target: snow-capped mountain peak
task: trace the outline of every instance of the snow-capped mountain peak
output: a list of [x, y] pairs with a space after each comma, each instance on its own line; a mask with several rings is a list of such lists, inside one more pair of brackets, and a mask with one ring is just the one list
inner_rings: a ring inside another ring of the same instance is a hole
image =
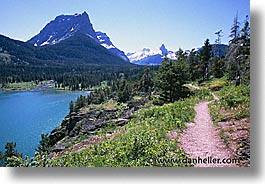
[[49, 44], [55, 44], [72, 36], [76, 33], [82, 33], [87, 35], [94, 39], [96, 41], [98, 41], [96, 35], [95, 31], [92, 24], [91, 23], [88, 15], [85, 11], [81, 14], [77, 13], [73, 15], [60, 15], [58, 16], [44, 27], [40, 32], [40, 33], [35, 36], [28, 41], [28, 42], [33, 44], [36, 46], [41, 46]]
[[171, 58], [175, 56], [175, 55], [172, 51], [168, 51], [165, 46], [166, 45], [162, 44], [159, 49], [155, 49], [143, 48], [142, 50], [132, 53], [128, 53], [127, 56], [130, 60], [131, 63], [142, 65], [159, 65], [163, 61], [165, 56], [167, 55], [168, 58]]
[[129, 62], [129, 60], [123, 51], [122, 51], [115, 47], [106, 33], [100, 32], [95, 32], [94, 28], [90, 21], [88, 14], [85, 12], [81, 13], [83, 14], [76, 13], [73, 15], [60, 15], [46, 25], [40, 32], [40, 33], [35, 36], [28, 41], [30, 43], [34, 45], [34, 46], [38, 46], [51, 45], [56, 44], [73, 36], [78, 33], [81, 33], [86, 35], [92, 38], [93, 39], [102, 46], [104, 47], [114, 54], [119, 56], [120, 57], [124, 60]]

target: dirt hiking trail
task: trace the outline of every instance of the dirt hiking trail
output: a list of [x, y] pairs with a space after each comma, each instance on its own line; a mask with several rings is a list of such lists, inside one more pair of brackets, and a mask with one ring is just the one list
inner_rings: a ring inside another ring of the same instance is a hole
[[[212, 120], [209, 111], [208, 104], [213, 101], [205, 101], [197, 104], [194, 108], [196, 112], [196, 115], [194, 119], [194, 123], [187, 123], [187, 128], [180, 136], [181, 147], [186, 153], [190, 155], [190, 157], [196, 159], [199, 157], [202, 159], [211, 157], [216, 159], [220, 159], [220, 163], [224, 159], [232, 158], [232, 154], [226, 148], [225, 143], [221, 140], [219, 131], [215, 128], [214, 128]], [[197, 167], [236, 167], [236, 164], [214, 163], [199, 163], [194, 166]], [[215, 101], [220, 99], [212, 93]], [[198, 89], [198, 87], [195, 88]]]

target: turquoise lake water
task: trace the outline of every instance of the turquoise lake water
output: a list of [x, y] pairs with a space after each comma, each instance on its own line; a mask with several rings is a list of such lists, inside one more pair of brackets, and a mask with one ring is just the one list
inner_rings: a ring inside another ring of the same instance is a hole
[[61, 123], [62, 119], [66, 116], [69, 111], [69, 102], [72, 100], [76, 100], [78, 96], [83, 95], [87, 95], [88, 92], [59, 92], [52, 90], [45, 91], [39, 90], [41, 91], [13, 92], [6, 92], [0, 91], [0, 150], [4, 152], [4, 146], [6, 142], [16, 142], [17, 146], [17, 150], [21, 153], [33, 156], [40, 140], [41, 133], [49, 133]]

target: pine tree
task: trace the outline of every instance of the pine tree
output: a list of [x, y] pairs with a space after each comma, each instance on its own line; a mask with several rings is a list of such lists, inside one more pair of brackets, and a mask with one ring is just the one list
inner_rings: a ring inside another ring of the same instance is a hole
[[187, 57], [187, 53], [180, 48], [179, 49], [176, 53], [176, 57], [177, 61], [186, 61]]
[[236, 85], [239, 85], [240, 83], [240, 73], [239, 68], [240, 62], [239, 57], [238, 57], [240, 52], [239, 33], [239, 29], [240, 27], [238, 19], [238, 13], [237, 13], [234, 19], [234, 22], [232, 26], [231, 31], [230, 37], [231, 39], [229, 44], [228, 51], [226, 55], [226, 64], [228, 77], [230, 80], [234, 80], [236, 81]]
[[75, 102], [71, 101], [70, 100], [69, 107], [70, 112], [69, 113], [75, 112], [74, 111], [74, 103]]
[[234, 18], [234, 22], [232, 26], [231, 31], [230, 37], [232, 38], [230, 41], [230, 43], [238, 43], [240, 34], [240, 24], [238, 18], [238, 12], [237, 12], [235, 17]]
[[216, 78], [220, 78], [224, 76], [225, 68], [225, 62], [224, 57], [220, 58], [216, 56], [214, 56], [211, 60], [211, 75], [212, 75]]
[[141, 92], [142, 90], [144, 93], [148, 93], [148, 96], [151, 97], [151, 92], [153, 87], [153, 83], [152, 76], [150, 71], [150, 67], [145, 67], [144, 69], [144, 73], [141, 78], [140, 83]]
[[241, 35], [239, 28], [238, 16], [237, 14], [234, 20], [234, 23], [231, 29], [231, 36], [230, 34], [231, 39], [230, 42], [226, 56], [226, 65], [228, 78], [235, 81], [235, 85], [239, 85], [243, 83], [245, 84], [249, 84], [250, 76], [250, 29], [247, 15], [246, 20], [244, 26], [241, 30]]
[[6, 158], [13, 156], [19, 156], [20, 155], [15, 148], [16, 148], [16, 143], [12, 142], [7, 142], [5, 146], [5, 147], [6, 150], [4, 154]]
[[10, 163], [9, 158], [13, 157], [13, 156], [15, 157], [22, 158], [22, 156], [16, 149], [16, 143], [12, 142], [7, 142], [5, 146], [5, 150], [6, 150], [4, 154], [4, 165], [12, 165], [12, 163]]
[[74, 106], [75, 111], [80, 109], [81, 108], [85, 106], [85, 101], [86, 101], [84, 96], [82, 95], [80, 95], [77, 99]]
[[172, 61], [165, 60], [162, 64], [159, 69], [159, 72], [157, 78], [156, 85], [160, 92], [160, 96], [162, 101], [165, 103], [173, 102], [177, 100], [178, 100], [186, 95], [185, 87], [182, 85], [184, 84], [190, 79], [188, 63], [183, 61]]
[[4, 155], [0, 150], [0, 167], [3, 167], [4, 165]]
[[48, 134], [41, 134], [41, 139], [39, 143], [38, 148], [36, 150], [37, 152], [42, 153], [48, 153], [51, 149], [50, 140]]
[[217, 51], [217, 55], [220, 59], [221, 57], [221, 38], [223, 37], [222, 32], [222, 30], [220, 30], [215, 33], [217, 37], [215, 41], [215, 50]]
[[130, 91], [129, 87], [127, 83], [127, 81], [124, 76], [122, 76], [118, 84], [118, 101], [121, 102], [127, 102], [130, 98]]
[[194, 81], [199, 77], [199, 69], [198, 71], [199, 66], [198, 68], [199, 61], [198, 57], [195, 51], [195, 48], [193, 48], [190, 52], [188, 56], [187, 60], [189, 64], [189, 71], [191, 76], [191, 80]]
[[241, 48], [240, 52], [242, 60], [241, 75], [242, 75], [241, 80], [242, 83], [248, 85], [250, 82], [250, 26], [248, 18], [248, 16], [246, 16], [246, 19], [244, 23], [244, 26], [241, 31], [241, 38], [240, 36], [241, 44]]
[[206, 40], [203, 47], [202, 48], [201, 52], [200, 53], [200, 60], [201, 76], [203, 81], [207, 80], [208, 78], [209, 80], [209, 63], [212, 56], [212, 46], [210, 44], [209, 39], [206, 39]]
[[213, 77], [220, 78], [224, 76], [225, 66], [224, 68], [225, 63], [224, 58], [220, 55], [222, 54], [221, 43], [221, 37], [223, 36], [222, 34], [222, 30], [220, 30], [215, 33], [217, 37], [215, 41], [214, 49], [215, 53], [215, 55], [211, 60], [210, 62], [211, 74]]

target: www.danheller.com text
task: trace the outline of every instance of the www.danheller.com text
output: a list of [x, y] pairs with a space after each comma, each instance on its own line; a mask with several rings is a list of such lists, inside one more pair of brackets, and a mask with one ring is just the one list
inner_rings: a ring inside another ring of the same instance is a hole
[[187, 164], [237, 164], [241, 161], [237, 158], [221, 158], [207, 157], [203, 158], [199, 157], [193, 158], [189, 158], [185, 157], [187, 158], [160, 158], [152, 160], [152, 159], [149, 161], [153, 161], [157, 163], [166, 163]]

